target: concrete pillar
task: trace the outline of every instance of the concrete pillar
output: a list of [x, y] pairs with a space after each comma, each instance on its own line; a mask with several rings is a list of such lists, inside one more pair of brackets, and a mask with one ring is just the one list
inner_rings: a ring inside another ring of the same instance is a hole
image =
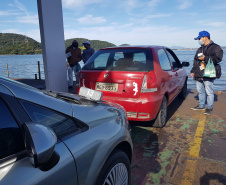
[[39, 23], [40, 27], [41, 41], [43, 58], [44, 66], [45, 77], [46, 89], [51, 91], [55, 91], [68, 92], [66, 63], [65, 48], [64, 31], [63, 26], [62, 5], [61, 0], [37, 0], [38, 7]]

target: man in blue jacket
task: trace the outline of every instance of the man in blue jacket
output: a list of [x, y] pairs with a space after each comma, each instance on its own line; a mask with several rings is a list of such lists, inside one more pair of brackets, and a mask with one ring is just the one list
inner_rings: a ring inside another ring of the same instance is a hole
[[[223, 51], [220, 46], [216, 44], [211, 40], [210, 41], [210, 36], [209, 32], [205, 31], [203, 31], [199, 32], [199, 36], [194, 39], [198, 41], [201, 46], [197, 51], [195, 56], [194, 58], [193, 69], [192, 67], [190, 76], [194, 78], [196, 81], [197, 90], [199, 94], [199, 105], [190, 109], [196, 110], [206, 110], [204, 114], [209, 115], [212, 113], [213, 109], [214, 96], [213, 85], [215, 78], [203, 77], [204, 69], [205, 71], [205, 66], [207, 65], [209, 58], [211, 58], [215, 66], [215, 68], [222, 59], [223, 57]], [[206, 99], [207, 97], [207, 105], [206, 109], [205, 109], [205, 105]], [[216, 70], [217, 74], [220, 71]], [[219, 76], [219, 74], [216, 75]]]
[[84, 63], [85, 64], [88, 59], [95, 53], [95, 50], [94, 49], [90, 47], [90, 42], [89, 41], [85, 41], [83, 44], [86, 49], [83, 50], [82, 59]]

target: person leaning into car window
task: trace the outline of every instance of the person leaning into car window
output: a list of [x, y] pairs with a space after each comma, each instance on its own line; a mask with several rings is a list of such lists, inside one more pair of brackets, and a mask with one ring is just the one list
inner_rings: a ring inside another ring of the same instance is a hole
[[75, 40], [73, 40], [72, 45], [71, 44], [68, 48], [67, 46], [66, 53], [67, 60], [68, 76], [69, 79], [68, 84], [68, 88], [71, 89], [73, 88], [73, 71], [74, 73], [76, 78], [77, 73], [81, 68], [79, 63], [78, 62], [82, 60], [82, 57], [81, 50], [78, 46], [78, 42]]
[[[215, 65], [221, 61], [223, 57], [223, 51], [220, 46], [216, 44], [211, 40], [210, 41], [210, 36], [209, 32], [205, 31], [200, 31], [198, 37], [195, 38], [201, 46], [197, 51], [195, 56], [194, 58], [193, 69], [192, 67], [190, 76], [194, 78], [196, 81], [197, 90], [199, 94], [199, 105], [190, 109], [197, 110], [206, 110], [204, 114], [209, 115], [210, 115], [213, 110], [214, 95], [213, 86], [213, 85], [215, 78], [203, 77], [204, 69], [207, 64], [210, 57], [213, 61], [214, 65]], [[207, 98], [207, 108], [205, 109], [205, 108], [206, 96]]]

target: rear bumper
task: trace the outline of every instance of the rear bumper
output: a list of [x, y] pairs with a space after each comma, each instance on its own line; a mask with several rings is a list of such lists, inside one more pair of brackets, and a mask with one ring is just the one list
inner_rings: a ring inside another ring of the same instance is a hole
[[116, 103], [122, 105], [126, 111], [127, 113], [128, 120], [135, 121], [149, 121], [155, 119], [156, 116], [160, 107], [162, 100], [162, 98], [155, 95], [157, 94], [153, 93], [141, 93], [141, 94], [140, 98], [127, 98], [115, 97], [103, 96], [103, 100]]

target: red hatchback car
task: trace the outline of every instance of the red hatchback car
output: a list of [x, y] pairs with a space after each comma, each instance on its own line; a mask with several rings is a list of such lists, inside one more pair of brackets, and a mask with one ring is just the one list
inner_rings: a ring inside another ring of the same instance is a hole
[[187, 79], [188, 77], [186, 71], [182, 66], [189, 66], [188, 62], [181, 63], [173, 51], [167, 47], [159, 46], [127, 46], [123, 47], [119, 47], [107, 48], [99, 50], [89, 59], [77, 75], [76, 86], [76, 93], [78, 93], [80, 87], [85, 87], [97, 90], [103, 92], [103, 100], [117, 103], [123, 106], [127, 113], [128, 120], [139, 121], [146, 121], [155, 120], [152, 126], [157, 127], [162, 127], [166, 124], [167, 110], [167, 106], [174, 100], [177, 95], [183, 99], [186, 97], [187, 89]]

